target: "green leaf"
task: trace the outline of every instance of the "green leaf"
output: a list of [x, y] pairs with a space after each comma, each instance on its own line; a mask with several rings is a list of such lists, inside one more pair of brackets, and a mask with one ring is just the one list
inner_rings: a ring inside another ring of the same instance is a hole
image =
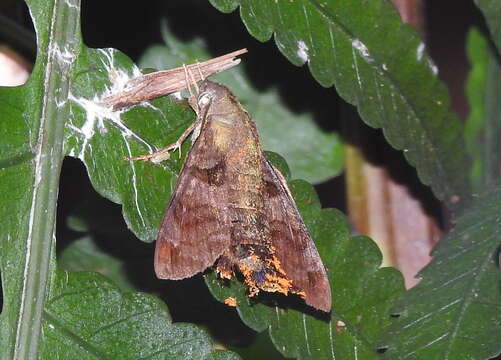
[[476, 4], [483, 13], [489, 27], [493, 40], [497, 47], [498, 52], [501, 52], [501, 3], [497, 0], [474, 0]]
[[499, 252], [501, 247], [500, 235], [501, 231], [501, 187], [498, 186], [487, 191], [477, 198], [475, 204], [460, 217], [454, 230], [442, 240], [433, 252], [434, 259], [420, 274], [421, 282], [402, 296], [393, 312], [396, 318], [390, 328], [385, 332], [382, 343], [388, 350], [385, 354], [386, 358], [397, 359], [488, 359], [501, 353], [501, 334], [499, 327], [501, 320], [501, 291], [499, 286], [501, 277]]
[[181, 323], [172, 324], [165, 305], [159, 300], [146, 294], [120, 291], [117, 287], [100, 275], [93, 273], [77, 273], [59, 272], [51, 289], [51, 295], [48, 300], [43, 316], [44, 320], [44, 340], [42, 350], [42, 358], [49, 359], [63, 358], [72, 359], [195, 359], [238, 359], [234, 354], [220, 355], [212, 351], [212, 346], [208, 336], [195, 326]]
[[285, 358], [276, 350], [274, 345], [266, 332], [261, 333], [257, 333], [254, 341], [252, 346], [244, 348], [239, 348], [233, 347], [233, 350], [239, 353], [240, 356], [244, 359], [255, 359], [278, 360], [285, 360]]
[[328, 271], [333, 297], [332, 312], [330, 318], [327, 314], [316, 312], [301, 303], [297, 298], [295, 303], [291, 296], [279, 298], [279, 304], [289, 303], [293, 305], [286, 308], [265, 306], [260, 301], [248, 297], [246, 287], [238, 281], [232, 281], [223, 285], [213, 273], [206, 275], [206, 281], [214, 295], [221, 301], [229, 297], [236, 298], [238, 305], [237, 309], [243, 321], [252, 328], [258, 331], [268, 329], [275, 346], [284, 356], [302, 359], [321, 359], [357, 357], [361, 359], [377, 359], [376, 342], [379, 331], [387, 325], [389, 320], [387, 314], [394, 301], [404, 289], [401, 275], [392, 268], [379, 268], [381, 261], [381, 254], [374, 243], [368, 238], [360, 236], [351, 236], [344, 216], [338, 211], [331, 209], [321, 210], [317, 196], [311, 186], [304, 181], [294, 180], [289, 185], [299, 209]]
[[233, 352], [220, 350], [218, 351], [214, 351], [207, 355], [204, 359], [205, 360], [238, 360], [241, 358]]
[[[181, 166], [182, 155], [175, 152], [170, 160], [163, 162], [161, 166], [127, 161], [123, 158], [153, 151], [175, 141], [194, 119], [193, 112], [185, 105], [167, 97], [123, 111], [113, 111], [102, 103], [102, 99], [121, 90], [128, 79], [141, 73], [126, 56], [113, 49], [103, 49], [95, 50], [85, 48], [78, 59], [78, 68], [73, 79], [70, 99], [72, 116], [69, 120], [66, 129], [66, 152], [71, 156], [78, 157], [84, 162], [94, 188], [102, 195], [114, 202], [122, 204], [124, 217], [128, 225], [140, 239], [154, 241], [167, 202], [175, 182], [175, 177]], [[185, 144], [185, 153], [189, 144]]]
[[58, 265], [65, 270], [72, 272], [76, 272], [89, 271], [98, 272], [105, 276], [122, 289], [127, 290], [131, 290], [134, 288], [127, 278], [125, 272], [125, 268], [123, 262], [99, 249], [94, 242], [92, 236], [87, 235], [71, 243], [62, 253], [58, 260]]
[[465, 133], [469, 152], [473, 162], [471, 178], [476, 190], [481, 190], [485, 185], [497, 183], [501, 176], [501, 150], [498, 144], [501, 136], [501, 103], [497, 100], [501, 92], [501, 68], [495, 56], [489, 48], [487, 41], [477, 30], [473, 29], [469, 33], [467, 42], [469, 59], [472, 66], [466, 87], [466, 92], [470, 106], [470, 111], [465, 128]]
[[0, 102], [3, 113], [0, 130], [3, 136], [0, 151], [2, 170], [0, 174], [0, 187], [5, 196], [0, 212], [2, 223], [2, 240], [0, 246], [2, 282], [4, 303], [0, 320], [0, 348], [2, 358], [37, 359], [39, 342], [42, 337], [42, 315], [45, 297], [55, 267], [53, 250], [55, 215], [61, 162], [64, 124], [69, 112], [66, 103], [68, 92], [68, 78], [72, 70], [73, 60], [80, 46], [79, 29], [78, 2], [71, 0], [64, 2], [48, 1], [42, 2], [31, 0], [28, 3], [36, 29], [38, 54], [31, 78], [25, 85], [17, 88], [0, 88]]
[[403, 24], [393, 6], [387, 1], [357, 1], [353, 0], [325, 1], [317, 0], [285, 1], [209, 0], [220, 11], [231, 11], [240, 5], [240, 15], [249, 33], [261, 41], [268, 41], [273, 34], [278, 48], [293, 64], [299, 66], [307, 62], [313, 77], [322, 85], [328, 87], [335, 84], [337, 91], [346, 101], [357, 106], [362, 119], [372, 127], [382, 128], [389, 143], [397, 149], [403, 150], [406, 158], [415, 167], [422, 182], [431, 186], [438, 198], [451, 205], [469, 195], [468, 177], [464, 170], [468, 163], [459, 121], [449, 109], [449, 99], [446, 89], [436, 76], [436, 69], [425, 51], [425, 45], [411, 27]]
[[[313, 183], [320, 183], [339, 174], [343, 166], [343, 154], [341, 141], [338, 135], [322, 131], [315, 123], [312, 115], [307, 113], [301, 114], [296, 114], [290, 111], [282, 102], [277, 91], [273, 89], [261, 92], [252, 87], [241, 67], [236, 67], [210, 78], [219, 81], [229, 87], [250, 114], [257, 126], [262, 144], [264, 149], [279, 153], [286, 158], [295, 177], [304, 179]], [[192, 63], [200, 59], [211, 58], [202, 41], [197, 39], [189, 42], [180, 42], [164, 26], [163, 35], [166, 46], [155, 45], [146, 50], [139, 62], [140, 67], [163, 69], [178, 67], [185, 63]]]

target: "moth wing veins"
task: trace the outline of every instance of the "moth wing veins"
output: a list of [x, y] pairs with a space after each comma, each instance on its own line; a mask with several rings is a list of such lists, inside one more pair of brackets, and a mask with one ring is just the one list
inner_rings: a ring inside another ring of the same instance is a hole
[[265, 190], [264, 194], [267, 214], [269, 221], [272, 243], [275, 250], [275, 254], [288, 279], [292, 281], [292, 293], [296, 293], [305, 300], [306, 304], [325, 312], [331, 312], [331, 290], [326, 271], [318, 252], [301, 217], [283, 176], [278, 169], [275, 168], [263, 157], [263, 179], [265, 183]]

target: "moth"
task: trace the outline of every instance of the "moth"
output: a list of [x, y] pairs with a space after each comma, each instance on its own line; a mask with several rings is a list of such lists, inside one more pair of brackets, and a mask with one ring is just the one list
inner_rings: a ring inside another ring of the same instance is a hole
[[157, 238], [154, 265], [158, 278], [177, 280], [190, 277], [212, 266], [221, 278], [229, 279], [239, 272], [248, 288], [248, 295], [253, 296], [262, 291], [297, 295], [305, 300], [306, 304], [328, 313], [331, 308], [331, 293], [326, 271], [315, 246], [300, 215], [282, 174], [264, 156], [255, 124], [232, 93], [223, 85], [205, 80], [200, 84], [198, 96], [192, 96], [189, 102], [197, 115], [197, 119], [175, 143], [155, 153], [136, 157], [130, 159], [158, 162], [164, 159], [166, 152], [179, 147], [188, 135], [193, 132], [192, 145], [181, 171], [171, 199], [164, 216]]

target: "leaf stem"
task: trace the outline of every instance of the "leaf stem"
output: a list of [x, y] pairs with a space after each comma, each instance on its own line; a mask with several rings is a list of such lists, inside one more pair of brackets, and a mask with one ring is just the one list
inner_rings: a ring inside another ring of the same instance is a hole
[[[16, 330], [16, 338], [13, 359], [38, 359], [38, 350], [41, 336], [42, 320], [45, 298], [48, 293], [50, 275], [55, 271], [52, 259], [55, 242], [55, 221], [60, 170], [63, 157], [64, 126], [68, 115], [67, 101], [69, 89], [69, 79], [76, 52], [80, 45], [79, 23], [80, 13], [80, 0], [53, 0], [51, 5], [47, 4], [45, 10], [50, 12], [51, 19], [47, 22], [48, 28], [48, 41], [39, 38], [38, 60], [42, 74], [40, 78], [43, 93], [40, 98], [40, 115], [38, 126], [38, 138], [35, 146], [33, 199], [31, 207], [24, 268], [22, 300]], [[34, 1], [28, 1], [32, 14], [36, 12], [33, 8], [41, 6]], [[35, 25], [43, 26], [43, 22], [34, 15]], [[41, 29], [37, 29], [37, 33], [42, 33]], [[47, 44], [46, 49], [42, 44]]]

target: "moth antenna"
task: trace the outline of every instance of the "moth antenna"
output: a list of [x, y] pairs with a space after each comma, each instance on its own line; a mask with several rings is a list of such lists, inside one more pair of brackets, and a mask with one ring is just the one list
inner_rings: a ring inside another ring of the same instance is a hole
[[193, 73], [188, 69], [187, 68], [188, 73], [191, 78], [192, 83], [196, 91], [196, 94], [199, 94], [199, 89], [197, 83], [197, 81], [193, 75]]
[[193, 95], [191, 88], [190, 79], [188, 74], [188, 70], [186, 65], [183, 62], [183, 68], [185, 75], [185, 82], [186, 80], [188, 90], [190, 94], [190, 97], [194, 96]]
[[200, 77], [202, 81], [205, 81], [205, 78], [202, 71], [201, 70], [200, 64], [198, 60], [196, 62], [198, 72], [199, 72]]

